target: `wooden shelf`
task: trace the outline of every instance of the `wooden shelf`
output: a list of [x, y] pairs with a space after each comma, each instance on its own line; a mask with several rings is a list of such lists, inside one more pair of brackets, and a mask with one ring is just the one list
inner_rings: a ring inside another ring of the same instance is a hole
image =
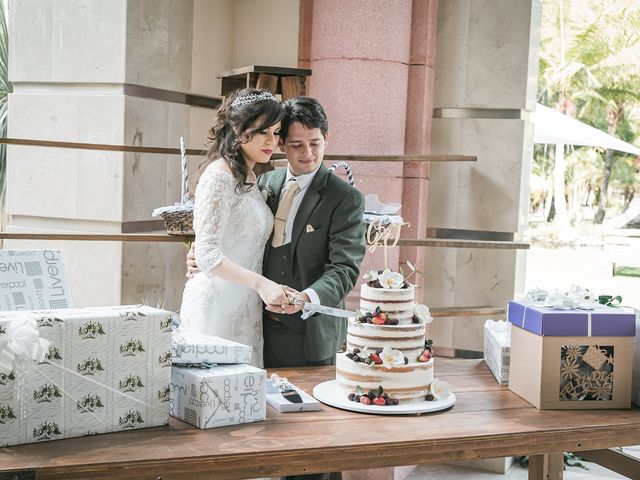
[[[414, 155], [353, 155], [325, 154], [323, 158], [326, 161], [335, 161], [342, 160], [350, 162], [381, 162], [404, 163], [442, 162], [453, 162], [457, 161], [470, 162], [478, 161], [476, 156], [456, 155], [442, 155], [436, 154]], [[286, 158], [284, 154], [275, 153], [272, 157], [277, 160], [281, 159], [285, 160]]]
[[457, 317], [480, 316], [505, 315], [505, 308], [489, 306], [467, 306], [465, 307], [434, 307], [430, 308], [430, 312], [433, 318], [444, 317]]
[[285, 67], [268, 66], [258, 65], [252, 65], [237, 68], [222, 72], [216, 76], [219, 79], [243, 75], [250, 73], [261, 73], [284, 76], [284, 75], [293, 76], [310, 76], [312, 72], [310, 69], [304, 69]]
[[70, 241], [111, 241], [134, 242], [163, 242], [167, 243], [184, 242], [193, 241], [193, 236], [173, 236], [165, 233], [157, 234], [74, 234], [48, 233], [14, 233], [0, 232], [0, 239], [23, 240], [47, 240]]
[[[180, 155], [180, 148], [136, 146], [128, 145], [105, 144], [40, 140], [16, 138], [0, 138], [0, 144], [40, 147], [76, 149], [120, 152]], [[366, 155], [338, 154], [325, 154], [323, 160], [328, 161], [343, 160], [353, 162], [386, 162], [409, 163], [436, 162], [449, 162], [458, 161], [473, 162], [477, 161], [477, 156], [455, 155]], [[276, 166], [282, 167], [286, 166], [285, 154], [277, 153], [272, 157], [275, 161]], [[205, 156], [207, 152], [201, 149], [186, 149], [186, 154], [192, 156]]]
[[430, 238], [422, 239], [401, 239], [397, 242], [399, 246], [435, 247], [446, 248], [467, 248], [490, 249], [529, 249], [530, 245], [524, 242], [506, 241], [490, 241], [472, 240], [452, 239]]
[[[83, 234], [49, 233], [20, 233], [0, 232], [0, 239], [25, 240], [54, 240], [77, 241], [121, 241], [128, 242], [132, 241], [143, 242], [186, 242], [193, 241], [193, 235], [176, 236], [164, 233], [150, 234], [97, 234], [87, 233]], [[428, 239], [400, 239], [397, 245], [404, 246], [435, 247], [446, 248], [471, 248], [494, 249], [529, 249], [529, 244], [517, 242], [480, 241], [468, 240]]]

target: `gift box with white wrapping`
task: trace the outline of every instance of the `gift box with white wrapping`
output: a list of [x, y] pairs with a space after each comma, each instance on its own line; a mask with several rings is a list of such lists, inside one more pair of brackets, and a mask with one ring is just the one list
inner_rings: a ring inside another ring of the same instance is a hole
[[487, 320], [484, 325], [484, 360], [498, 382], [502, 385], [508, 385], [510, 359], [511, 331], [511, 323], [502, 321]]
[[292, 384], [286, 379], [273, 374], [267, 381], [266, 392], [266, 403], [276, 410], [283, 413], [293, 412], [314, 411], [318, 411], [321, 409], [320, 402], [296, 386]]
[[23, 310], [71, 308], [73, 304], [62, 257], [58, 250], [0, 250], [0, 310], [14, 311]]
[[631, 401], [632, 352], [635, 333], [635, 314], [626, 309], [607, 306], [590, 305], [586, 308], [556, 308], [550, 305], [524, 301], [510, 301], [508, 308], [508, 321], [512, 323], [511, 336], [511, 354], [509, 388], [539, 409], [588, 409], [629, 408]]
[[180, 331], [175, 332], [172, 341], [172, 362], [175, 364], [198, 363], [225, 364], [239, 364], [250, 363], [251, 359], [252, 347], [218, 337], [204, 334]]
[[202, 429], [260, 421], [266, 419], [266, 371], [249, 365], [235, 364], [233, 365], [221, 365], [210, 368], [196, 368], [172, 367], [170, 394], [170, 414], [185, 422]]
[[171, 356], [172, 313], [144, 306], [106, 307], [16, 312], [1, 312], [0, 317], [0, 358], [10, 350], [10, 338], [20, 322], [32, 322], [35, 331], [46, 344], [46, 354], [40, 363], [32, 362], [23, 373], [24, 362], [15, 364], [14, 370], [0, 375], [0, 445], [11, 445], [162, 425], [168, 423]]

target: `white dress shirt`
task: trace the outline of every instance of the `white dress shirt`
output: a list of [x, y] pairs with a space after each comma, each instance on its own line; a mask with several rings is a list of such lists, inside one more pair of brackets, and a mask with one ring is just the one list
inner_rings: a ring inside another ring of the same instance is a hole
[[[292, 233], [294, 221], [303, 198], [306, 193], [316, 174], [318, 169], [310, 173], [297, 176], [297, 177], [293, 175], [289, 167], [288, 166], [286, 176], [280, 196], [281, 199], [285, 187], [290, 179], [294, 179], [297, 183], [300, 190], [294, 197], [285, 228], [284, 232], [283, 245], [291, 244]], [[313, 304], [320, 304], [320, 300], [318, 294], [312, 288], [308, 288], [302, 291], [302, 293], [306, 293]], [[311, 315], [302, 315], [305, 319]]]

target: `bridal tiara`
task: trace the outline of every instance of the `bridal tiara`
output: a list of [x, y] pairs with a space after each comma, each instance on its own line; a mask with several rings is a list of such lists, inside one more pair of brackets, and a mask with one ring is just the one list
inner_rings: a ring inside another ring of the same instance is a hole
[[246, 105], [258, 101], [268, 100], [277, 101], [277, 99], [268, 91], [263, 91], [258, 94], [248, 94], [239, 96], [232, 102], [231, 107]]

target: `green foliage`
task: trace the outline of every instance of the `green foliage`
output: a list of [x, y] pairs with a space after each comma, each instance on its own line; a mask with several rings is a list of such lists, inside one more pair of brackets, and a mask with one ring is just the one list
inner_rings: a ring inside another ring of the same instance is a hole
[[[538, 101], [629, 143], [634, 143], [640, 131], [640, 121], [636, 111], [640, 102], [640, 5], [630, 0], [566, 0], [562, 1], [544, 1], [539, 63]], [[610, 206], [623, 211], [632, 200], [640, 178], [638, 172], [640, 166], [632, 154], [589, 147], [577, 147], [566, 152], [565, 197], [569, 208], [598, 206], [599, 210], [596, 219], [604, 218], [604, 209]], [[553, 146], [535, 145], [534, 150], [532, 174], [543, 179], [552, 179], [554, 169]], [[539, 208], [541, 192], [532, 190], [532, 204]]]
[[0, 385], [6, 385], [10, 383], [8, 382], [12, 382], [15, 381], [15, 375], [13, 371], [8, 374], [4, 374], [0, 373]]
[[9, 421], [16, 418], [15, 413], [12, 407], [8, 405], [4, 405], [0, 404], [0, 424], [3, 424]]
[[[9, 81], [8, 69], [9, 63], [9, 39], [5, 9], [5, 4], [4, 0], [0, 0], [0, 137], [6, 137], [7, 131], [8, 94], [13, 91], [11, 83]], [[6, 145], [2, 144], [0, 146], [0, 210], [3, 210], [6, 185]]]
[[144, 421], [140, 412], [136, 410], [128, 410], [123, 416], [119, 417], [119, 425], [123, 428], [134, 428], [137, 424], [144, 423]]
[[56, 360], [62, 360], [62, 358], [58, 349], [58, 348], [53, 345], [50, 345], [47, 353], [45, 356], [46, 360], [51, 361], [49, 362]]
[[145, 352], [142, 342], [138, 339], [129, 339], [124, 345], [120, 345], [119, 349], [120, 353], [124, 356], [134, 356], [138, 353]]
[[60, 389], [55, 385], [46, 383], [38, 389], [33, 392], [33, 397], [36, 402], [39, 403], [47, 402], [48, 403], [52, 402], [55, 398], [61, 398], [62, 396]]
[[144, 384], [140, 376], [131, 374], [119, 381], [119, 389], [124, 392], [132, 392], [144, 387]]
[[77, 371], [82, 375], [93, 375], [97, 372], [104, 370], [102, 363], [99, 359], [90, 357], [77, 364]]
[[98, 395], [94, 394], [87, 394], [76, 403], [76, 408], [82, 412], [95, 412], [99, 408], [103, 408], [104, 406], [101, 399]]
[[52, 439], [58, 436], [63, 435], [59, 428], [58, 423], [46, 421], [37, 427], [33, 429], [33, 437], [38, 440], [47, 440]]
[[106, 333], [102, 324], [102, 323], [95, 321], [90, 321], [80, 326], [78, 330], [78, 334], [83, 338], [95, 338], [99, 335], [105, 335]]

